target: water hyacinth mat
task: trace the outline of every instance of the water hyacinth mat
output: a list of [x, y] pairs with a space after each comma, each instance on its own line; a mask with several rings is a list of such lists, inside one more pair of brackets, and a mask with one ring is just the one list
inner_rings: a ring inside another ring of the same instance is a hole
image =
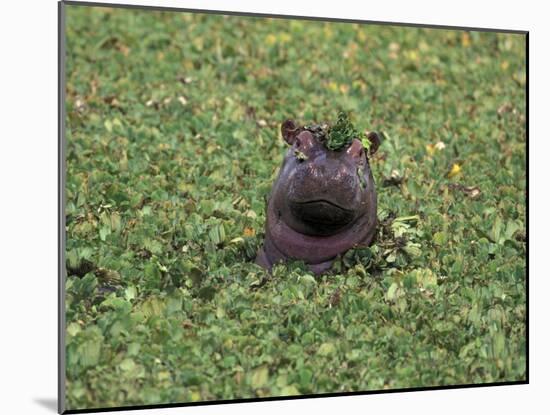
[[[346, 393], [474, 385], [521, 383], [527, 381], [526, 330], [526, 213], [526, 34], [218, 14], [183, 11], [87, 6], [63, 3], [64, 69], [64, 171], [63, 322], [62, 410], [71, 411]], [[380, 131], [380, 147], [369, 159], [378, 197], [376, 238], [372, 246], [355, 248], [338, 257], [328, 273], [315, 277], [301, 260], [276, 265], [270, 274], [254, 262], [265, 236], [266, 202], [288, 147], [281, 137], [280, 124], [289, 117], [310, 126], [330, 122], [327, 145], [338, 151], [355, 135], [369, 147], [364, 138], [370, 130]]]

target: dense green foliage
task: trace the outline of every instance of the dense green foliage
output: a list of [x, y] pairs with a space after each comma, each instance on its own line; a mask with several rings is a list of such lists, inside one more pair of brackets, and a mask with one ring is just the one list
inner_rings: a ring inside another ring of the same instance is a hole
[[[525, 380], [526, 310], [526, 204], [525, 57], [524, 36], [475, 32], [174, 13], [67, 6], [67, 279], [66, 306], [67, 328], [67, 396], [69, 409], [128, 405]], [[383, 132], [386, 139], [370, 162], [378, 189], [380, 228], [375, 246], [352, 251], [339, 259], [332, 274], [314, 279], [299, 262], [278, 267], [271, 278], [252, 262], [264, 235], [265, 199], [287, 147], [280, 136], [279, 124], [288, 117], [305, 124], [331, 120], [338, 108], [350, 112], [360, 127]]]

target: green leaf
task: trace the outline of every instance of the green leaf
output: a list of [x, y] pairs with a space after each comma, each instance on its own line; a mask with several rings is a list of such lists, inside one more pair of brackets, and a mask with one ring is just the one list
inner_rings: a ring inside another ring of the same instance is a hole
[[433, 240], [435, 244], [440, 246], [444, 245], [447, 241], [447, 237], [445, 233], [441, 232], [435, 232], [433, 236]]
[[134, 342], [129, 344], [127, 350], [127, 354], [130, 356], [136, 356], [138, 355], [141, 348], [141, 344], [139, 343]]
[[515, 221], [509, 221], [507, 224], [505, 233], [504, 238], [506, 240], [512, 240], [515, 233], [520, 229], [521, 229], [521, 224]]
[[500, 238], [502, 227], [502, 221], [500, 217], [498, 216], [497, 215], [494, 221], [491, 233], [491, 237], [493, 241], [494, 242], [498, 244], [500, 243]]
[[88, 367], [95, 366], [99, 361], [102, 346], [100, 340], [90, 339], [82, 344], [79, 348], [77, 353], [79, 353], [80, 357], [80, 362], [83, 367]]
[[323, 343], [319, 348], [317, 352], [320, 356], [327, 356], [332, 354], [335, 353], [336, 349], [335, 345], [332, 343]]
[[306, 387], [310, 385], [312, 378], [313, 374], [311, 370], [303, 368], [299, 372], [299, 382], [302, 387]]
[[109, 120], [107, 120], [109, 119], [105, 120], [104, 125], [106, 129], [108, 132], [112, 132], [113, 127], [113, 123]]
[[225, 229], [222, 223], [218, 225], [215, 225], [210, 229], [209, 234], [210, 239], [214, 244], [219, 245], [224, 242], [226, 237], [225, 233]]
[[505, 346], [506, 340], [503, 333], [498, 333], [494, 336], [493, 343], [493, 352], [495, 357], [499, 357], [501, 358], [505, 357], [503, 355], [505, 350]]
[[166, 312], [168, 315], [181, 313], [182, 308], [182, 298], [178, 296], [179, 297], [177, 297], [172, 296], [167, 299], [166, 306]]
[[386, 296], [389, 301], [391, 301], [395, 300], [397, 296], [398, 284], [395, 282], [393, 282], [390, 286], [387, 291]]
[[223, 359], [223, 367], [230, 369], [234, 369], [237, 363], [237, 359], [235, 356], [229, 355], [231, 356], [225, 356]]
[[105, 241], [107, 236], [111, 234], [111, 230], [110, 227], [106, 226], [102, 226], [101, 228], [100, 226], [99, 233], [100, 239], [103, 241]]
[[268, 381], [269, 371], [267, 367], [268, 366], [261, 366], [257, 368], [252, 372], [251, 381], [251, 386], [255, 389], [261, 388], [266, 385]]
[[136, 365], [133, 359], [129, 358], [125, 358], [120, 364], [119, 366], [123, 371], [128, 372], [135, 370], [136, 366]]
[[405, 247], [404, 249], [406, 253], [413, 257], [417, 257], [421, 255], [422, 253], [422, 251], [419, 244], [408, 243]]
[[300, 275], [299, 280], [302, 282], [306, 283], [306, 285], [316, 285], [317, 283], [316, 279], [310, 274], [306, 274], [301, 276]]
[[124, 294], [126, 300], [130, 301], [136, 298], [137, 294], [137, 290], [135, 286], [131, 285], [132, 286], [129, 286], [125, 289]]
[[298, 389], [293, 385], [289, 385], [282, 388], [280, 394], [282, 396], [292, 396], [299, 395], [300, 393]]
[[432, 270], [428, 269], [415, 269], [410, 275], [414, 275], [419, 286], [426, 289], [432, 288], [437, 286], [437, 276]]
[[80, 331], [81, 333], [81, 329], [80, 325], [74, 322], [71, 322], [67, 327], [67, 334], [72, 337], [76, 336]]

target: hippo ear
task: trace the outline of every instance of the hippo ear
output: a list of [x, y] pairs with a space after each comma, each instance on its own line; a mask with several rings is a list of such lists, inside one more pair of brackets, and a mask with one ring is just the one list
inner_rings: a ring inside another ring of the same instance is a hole
[[281, 126], [281, 132], [284, 139], [288, 144], [292, 145], [295, 141], [296, 137], [301, 130], [302, 129], [298, 128], [293, 120], [287, 119], [289, 120], [284, 121]]
[[348, 148], [347, 147], [346, 153], [352, 156], [355, 160], [359, 160], [363, 157], [364, 151], [363, 144], [357, 139], [353, 139], [352, 142]]
[[379, 147], [381, 142], [381, 139], [379, 133], [375, 132], [369, 132], [367, 135], [367, 139], [369, 140], [371, 144], [369, 148], [369, 153], [367, 154], [371, 155], [375, 154]]

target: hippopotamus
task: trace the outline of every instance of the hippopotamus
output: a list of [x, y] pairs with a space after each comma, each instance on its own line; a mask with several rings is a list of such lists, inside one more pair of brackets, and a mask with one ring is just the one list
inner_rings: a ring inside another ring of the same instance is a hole
[[380, 143], [380, 136], [375, 132], [368, 133], [366, 137], [369, 141], [368, 151], [359, 138], [353, 138], [347, 146], [337, 150], [329, 150], [323, 141], [320, 126], [313, 127], [297, 126], [293, 120], [287, 120], [281, 124], [282, 137], [290, 147], [286, 153], [280, 170], [267, 201], [265, 239], [257, 254], [256, 263], [270, 271], [274, 264], [291, 260], [302, 260], [315, 275], [328, 272], [337, 256], [354, 247], [370, 245], [375, 237], [377, 222], [377, 199], [374, 181], [369, 164], [369, 158], [377, 149]]

